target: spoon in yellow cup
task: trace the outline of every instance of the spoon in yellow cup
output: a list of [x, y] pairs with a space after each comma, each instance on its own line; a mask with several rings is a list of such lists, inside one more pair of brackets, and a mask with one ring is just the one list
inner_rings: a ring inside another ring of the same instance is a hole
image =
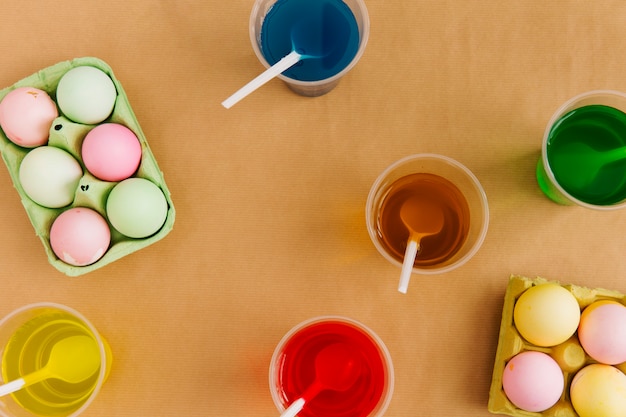
[[46, 365], [40, 369], [15, 380], [0, 386], [0, 397], [10, 394], [23, 388], [50, 378], [59, 379], [69, 383], [79, 383], [91, 377], [100, 367], [101, 363], [100, 350], [95, 340], [89, 336], [81, 335], [69, 337], [61, 340], [52, 347], [48, 361]]

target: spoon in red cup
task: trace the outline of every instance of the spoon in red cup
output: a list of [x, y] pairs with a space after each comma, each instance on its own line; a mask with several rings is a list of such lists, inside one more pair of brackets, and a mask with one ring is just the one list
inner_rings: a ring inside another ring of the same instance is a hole
[[361, 373], [361, 361], [349, 347], [341, 343], [334, 343], [327, 346], [319, 352], [315, 359], [315, 367], [316, 375], [314, 381], [304, 392], [301, 397], [296, 400], [282, 413], [280, 417], [295, 417], [304, 407], [306, 403], [325, 390], [331, 390], [341, 392], [345, 391], [352, 387], [359, 377]]

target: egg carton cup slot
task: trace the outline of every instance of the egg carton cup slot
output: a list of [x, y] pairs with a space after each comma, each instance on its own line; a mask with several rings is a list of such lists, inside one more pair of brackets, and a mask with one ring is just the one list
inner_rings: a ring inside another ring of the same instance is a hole
[[[517, 300], [525, 291], [533, 286], [549, 283], [556, 283], [569, 291], [576, 299], [581, 310], [596, 301], [603, 300], [611, 300], [626, 304], [626, 298], [624, 294], [616, 291], [599, 288], [592, 289], [569, 284], [565, 285], [557, 281], [552, 281], [539, 277], [532, 279], [517, 275], [511, 275], [505, 294], [501, 322], [491, 385], [489, 395], [488, 410], [492, 413], [520, 417], [578, 417], [571, 403], [569, 390], [571, 382], [575, 374], [585, 366], [596, 362], [585, 353], [578, 340], [576, 334], [562, 344], [551, 347], [538, 347], [528, 342], [520, 335], [515, 326], [513, 317], [514, 307]], [[564, 375], [565, 385], [561, 398], [554, 406], [542, 412], [531, 412], [520, 409], [508, 400], [503, 388], [502, 379], [506, 364], [511, 358], [525, 351], [538, 351], [550, 355], [559, 365]], [[626, 364], [616, 366], [626, 372]]]
[[84, 57], [58, 63], [35, 73], [0, 91], [0, 101], [11, 91], [20, 87], [31, 87], [43, 90], [56, 102], [56, 89], [60, 80], [65, 73], [73, 68], [81, 66], [90, 66], [100, 69], [111, 78], [117, 91], [117, 96], [112, 114], [101, 123], [116, 123], [124, 125], [135, 133], [141, 145], [142, 155], [140, 165], [133, 177], [143, 178], [151, 181], [164, 193], [168, 206], [167, 216], [163, 226], [153, 235], [145, 238], [135, 239], [124, 236], [118, 232], [109, 224], [111, 232], [111, 243], [107, 252], [95, 263], [82, 267], [70, 265], [60, 260], [54, 253], [50, 244], [50, 229], [57, 216], [66, 210], [75, 207], [87, 207], [95, 210], [106, 218], [106, 201], [111, 189], [118, 183], [99, 180], [87, 171], [81, 157], [81, 146], [85, 137], [96, 125], [87, 125], [74, 122], [61, 115], [52, 123], [48, 145], [57, 147], [70, 153], [80, 164], [84, 173], [77, 187], [74, 200], [69, 206], [56, 209], [43, 207], [32, 201], [26, 194], [19, 181], [19, 168], [23, 159], [31, 149], [19, 147], [9, 140], [0, 128], [0, 152], [13, 182], [14, 187], [20, 196], [22, 204], [36, 232], [42, 242], [49, 261], [55, 268], [69, 276], [79, 276], [100, 268], [110, 263], [156, 242], [165, 237], [173, 228], [175, 217], [175, 210], [167, 184], [131, 107], [121, 83], [116, 79], [110, 66], [96, 57]]

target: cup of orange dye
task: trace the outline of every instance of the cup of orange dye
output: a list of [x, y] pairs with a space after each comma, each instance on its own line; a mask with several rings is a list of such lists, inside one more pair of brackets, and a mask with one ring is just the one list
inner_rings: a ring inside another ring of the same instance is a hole
[[[410, 272], [417, 274], [438, 274], [450, 271], [463, 265], [473, 257], [482, 245], [488, 231], [489, 213], [487, 198], [480, 181], [468, 168], [452, 158], [435, 154], [417, 154], [405, 157], [393, 163], [380, 174], [371, 187], [366, 204], [366, 224], [369, 235], [378, 252], [392, 264], [402, 267], [408, 245], [414, 232], [426, 231], [419, 239], [419, 247]], [[402, 292], [406, 292], [406, 282], [398, 288]], [[429, 217], [419, 221], [421, 215]], [[433, 229], [432, 221], [438, 223]]]

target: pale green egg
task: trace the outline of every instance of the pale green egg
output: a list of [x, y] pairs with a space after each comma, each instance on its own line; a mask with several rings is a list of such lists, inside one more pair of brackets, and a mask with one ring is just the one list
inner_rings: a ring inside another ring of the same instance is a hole
[[87, 124], [97, 124], [107, 119], [114, 109], [117, 93], [115, 86], [111, 78], [100, 69], [89, 66], [79, 66], [68, 71], [60, 80], [56, 92], [57, 103], [63, 114], [68, 118], [78, 123]]
[[107, 199], [106, 208], [107, 216], [112, 226], [123, 235], [133, 238], [143, 238], [153, 235], [163, 226], [167, 216], [168, 206], [165, 196], [159, 187], [147, 179], [141, 178], [129, 178], [117, 184], [111, 191]]

